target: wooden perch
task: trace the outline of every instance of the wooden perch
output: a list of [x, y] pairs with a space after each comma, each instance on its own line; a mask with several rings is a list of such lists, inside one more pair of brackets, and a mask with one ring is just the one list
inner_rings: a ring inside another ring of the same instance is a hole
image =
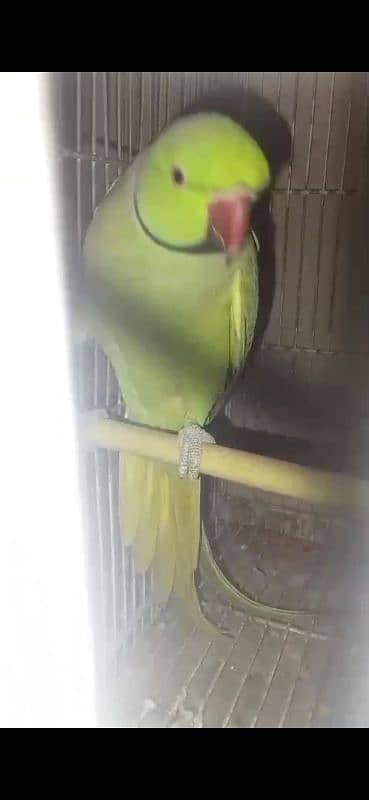
[[[306, 467], [272, 458], [216, 445], [206, 445], [203, 449], [201, 465], [201, 472], [216, 478], [231, 481], [264, 491], [286, 496], [310, 503], [354, 511], [369, 509], [369, 482], [359, 479]], [[103, 418], [96, 413], [83, 415], [81, 421], [82, 445], [88, 448], [94, 447], [118, 451], [124, 451], [176, 465], [178, 458], [177, 434], [162, 431], [126, 422], [119, 422]]]

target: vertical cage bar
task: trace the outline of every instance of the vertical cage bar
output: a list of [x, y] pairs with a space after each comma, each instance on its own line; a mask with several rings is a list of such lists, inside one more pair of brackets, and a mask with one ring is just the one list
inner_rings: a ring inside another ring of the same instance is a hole
[[113, 455], [111, 451], [107, 451], [107, 456], [108, 462], [107, 466], [109, 512], [109, 526], [110, 538], [111, 560], [111, 573], [112, 595], [112, 623], [113, 633], [114, 651], [116, 654], [118, 643], [118, 601], [117, 590], [118, 572], [117, 567], [118, 561], [116, 553], [116, 542], [114, 524], [114, 501], [113, 478]]
[[[117, 155], [118, 161], [122, 161], [122, 89], [121, 72], [117, 72], [117, 93], [116, 97], [117, 119]], [[120, 175], [122, 171], [122, 167], [120, 164], [118, 167], [118, 174]]]
[[323, 182], [322, 188], [326, 191], [327, 185], [328, 161], [331, 137], [333, 114], [334, 97], [336, 77], [336, 72], [333, 72], [331, 83], [328, 124], [327, 133], [325, 155], [324, 159]]
[[345, 178], [348, 153], [348, 149], [350, 132], [352, 113], [352, 105], [353, 83], [353, 75], [351, 78], [350, 94], [348, 107], [346, 129], [345, 139], [344, 152], [340, 184], [340, 191], [343, 192], [344, 190]]
[[129, 162], [133, 161], [132, 160], [132, 72], [128, 72], [128, 142]]
[[324, 222], [325, 204], [325, 198], [323, 194], [321, 198], [320, 221], [319, 220], [318, 238], [317, 270], [314, 297], [312, 324], [312, 346], [315, 350], [316, 344], [316, 328], [319, 288], [321, 270], [322, 256], [323, 223]]
[[78, 247], [78, 253], [80, 254], [81, 250], [82, 234], [81, 206], [81, 160], [80, 156], [81, 150], [81, 73], [77, 71], [76, 78], [76, 148], [77, 152], [76, 167], [76, 183], [77, 205], [77, 225]]
[[[96, 156], [96, 77], [97, 73], [92, 71], [92, 86], [91, 109], [91, 152], [93, 156]], [[92, 211], [94, 211], [96, 204], [96, 162], [93, 157], [91, 160], [91, 195]]]
[[305, 185], [305, 189], [307, 189], [309, 182], [311, 165], [312, 147], [315, 118], [316, 101], [318, 82], [318, 72], [315, 72], [315, 76], [314, 80], [312, 100], [311, 115], [310, 128], [309, 135], [308, 152], [306, 168]]
[[280, 113], [281, 101], [282, 81], [282, 72], [278, 72], [278, 87], [277, 100], [277, 104], [276, 109], [277, 107], [277, 112]]
[[143, 145], [143, 133], [144, 111], [144, 74], [142, 71], [140, 74], [140, 82], [139, 105], [139, 132], [138, 147], [140, 153]]
[[307, 210], [307, 197], [304, 195], [303, 204], [301, 232], [301, 239], [300, 246], [298, 283], [297, 290], [296, 306], [295, 323], [294, 342], [293, 346], [296, 347], [297, 343], [299, 327], [302, 281], [303, 264], [305, 241], [306, 220]]
[[105, 193], [108, 191], [110, 182], [109, 177], [109, 166], [108, 161], [110, 152], [109, 141], [109, 128], [108, 105], [108, 73], [103, 71], [102, 76], [103, 111], [103, 124], [104, 146], [104, 179]]
[[328, 338], [328, 350], [331, 350], [332, 333], [335, 297], [336, 290], [338, 253], [339, 251], [341, 236], [341, 222], [343, 207], [343, 196], [340, 196], [338, 200], [337, 223], [335, 244], [334, 249], [332, 282], [329, 306]]
[[294, 95], [294, 111], [292, 127], [292, 141], [290, 158], [288, 170], [287, 191], [287, 201], [285, 223], [285, 230], [284, 247], [282, 268], [281, 289], [279, 316], [279, 330], [278, 343], [280, 347], [282, 344], [283, 320], [285, 289], [287, 252], [290, 210], [290, 205], [292, 178], [292, 173], [294, 153], [294, 149], [296, 122], [298, 97], [299, 79], [299, 74], [297, 71], [296, 75]]

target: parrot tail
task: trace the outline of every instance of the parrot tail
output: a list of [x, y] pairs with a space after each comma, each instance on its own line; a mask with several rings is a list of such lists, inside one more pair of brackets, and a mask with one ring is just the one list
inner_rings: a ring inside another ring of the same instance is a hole
[[132, 546], [136, 571], [144, 575], [150, 568], [152, 572], [153, 601], [158, 605], [165, 605], [172, 594], [180, 602], [180, 610], [190, 615], [196, 625], [210, 634], [212, 638], [229, 632], [216, 626], [207, 619], [201, 607], [195, 583], [195, 573], [198, 567], [202, 576], [209, 580], [218, 591], [219, 599], [227, 601], [233, 608], [241, 610], [248, 614], [287, 623], [298, 617], [308, 614], [312, 615], [311, 611], [276, 608], [258, 602], [234, 586], [225, 576], [215, 560], [203, 525], [200, 550], [201, 523], [200, 510], [201, 480], [184, 480], [179, 477], [175, 467], [134, 455], [120, 453], [119, 482], [120, 521], [124, 544]]
[[195, 583], [195, 574], [198, 564], [200, 541], [200, 481], [180, 480], [175, 467], [134, 455], [121, 453], [119, 468], [119, 494], [121, 527], [124, 543], [132, 546], [136, 571], [144, 575], [149, 568], [152, 572], [153, 600], [158, 605], [165, 605], [172, 593], [180, 602], [181, 608], [190, 614], [196, 624], [215, 636], [220, 631], [208, 621], [201, 608]]
[[201, 575], [210, 581], [215, 582], [221, 592], [223, 597], [233, 608], [244, 611], [246, 614], [280, 622], [286, 624], [290, 623], [298, 617], [315, 615], [312, 610], [297, 610], [275, 607], [264, 604], [256, 600], [244, 592], [240, 590], [227, 579], [214, 558], [209, 541], [206, 535], [204, 523], [202, 526], [202, 538], [199, 565]]

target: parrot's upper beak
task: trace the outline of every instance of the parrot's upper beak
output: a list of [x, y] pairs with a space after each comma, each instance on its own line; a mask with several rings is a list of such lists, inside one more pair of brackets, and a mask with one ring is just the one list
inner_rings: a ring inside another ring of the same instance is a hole
[[217, 193], [210, 204], [209, 209], [210, 223], [215, 233], [221, 240], [228, 259], [237, 255], [245, 243], [246, 237], [250, 228], [251, 210], [254, 198], [250, 192], [242, 189], [238, 189], [230, 191]]

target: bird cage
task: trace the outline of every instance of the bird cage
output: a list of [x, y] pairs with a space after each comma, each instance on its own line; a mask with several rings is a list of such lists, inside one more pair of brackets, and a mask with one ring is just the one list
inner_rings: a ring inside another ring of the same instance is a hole
[[[365, 442], [369, 442], [369, 272], [367, 223], [369, 207], [368, 138], [368, 73], [246, 73], [55, 73], [53, 79], [59, 186], [63, 200], [64, 248], [67, 288], [72, 298], [82, 269], [81, 248], [93, 212], [118, 176], [171, 120], [210, 91], [240, 88], [265, 98], [288, 123], [291, 133], [289, 156], [272, 188], [269, 210], [273, 226], [273, 247], [265, 268], [274, 274], [268, 319], [245, 375], [227, 404], [226, 415], [237, 446], [290, 461], [360, 475], [365, 474]], [[94, 599], [98, 664], [101, 683], [116, 699], [124, 689], [122, 659], [131, 649], [143, 659], [165, 665], [159, 688], [142, 689], [136, 724], [200, 726], [325, 725], [331, 709], [324, 681], [337, 657], [337, 641], [343, 639], [331, 621], [317, 621], [313, 616], [322, 598], [334, 612], [355, 584], [354, 604], [366, 603], [364, 589], [357, 589], [362, 541], [353, 522], [324, 513], [314, 506], [249, 489], [229, 481], [207, 481], [207, 511], [214, 548], [235, 579], [260, 599], [276, 604], [281, 597], [300, 608], [311, 602], [312, 619], [292, 627], [231, 618], [237, 634], [234, 644], [217, 651], [195, 631], [180, 632], [171, 619], [164, 624], [151, 600], [150, 575], [135, 577], [131, 549], [122, 547], [117, 508], [117, 454], [98, 448], [86, 457], [85, 482], [88, 512], [91, 571], [91, 595]], [[79, 409], [125, 409], [113, 369], [97, 344], [74, 348], [76, 400]], [[363, 659], [358, 640], [347, 643], [342, 663]], [[333, 704], [339, 725], [345, 715]]]

